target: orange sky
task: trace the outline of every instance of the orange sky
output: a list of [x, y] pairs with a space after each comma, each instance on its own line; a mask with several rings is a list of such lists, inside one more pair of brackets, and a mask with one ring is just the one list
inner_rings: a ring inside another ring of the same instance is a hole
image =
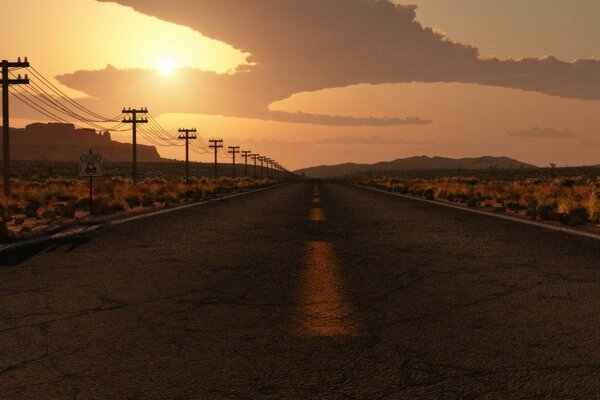
[[[27, 55], [37, 70], [49, 77], [85, 70], [103, 70], [108, 63], [119, 70], [146, 69], [154, 71], [143, 99], [137, 99], [134, 89], [120, 86], [102, 106], [107, 115], [116, 115], [122, 106], [154, 106], [161, 125], [175, 134], [178, 127], [195, 126], [203, 137], [216, 136], [225, 138], [227, 145], [239, 144], [244, 148], [273, 157], [292, 169], [314, 165], [344, 162], [372, 162], [422, 154], [456, 157], [490, 155], [503, 155], [540, 165], [600, 164], [600, 139], [597, 133], [600, 111], [599, 101], [556, 97], [531, 91], [458, 82], [357, 83], [344, 87], [310, 90], [297, 93], [268, 105], [271, 111], [298, 112], [328, 116], [410, 118], [432, 120], [430, 124], [386, 126], [341, 126], [326, 124], [267, 121], [268, 117], [235, 115], [239, 108], [222, 110], [228, 117], [194, 112], [194, 103], [167, 107], [150, 94], [155, 93], [161, 98], [175, 99], [184, 91], [190, 103], [197, 99], [209, 107], [224, 94], [211, 92], [209, 86], [191, 85], [180, 69], [166, 76], [155, 69], [162, 59], [171, 58], [178, 66], [224, 74], [249, 61], [250, 52], [237, 50], [224, 43], [204, 36], [191, 27], [163, 21], [120, 5], [89, 0], [28, 0], [27, 19], [35, 28], [23, 29], [24, 20], [14, 19], [0, 28], [13, 39], [0, 43], [0, 55], [9, 59]], [[450, 39], [478, 47], [483, 56], [510, 57], [554, 55], [565, 61], [600, 56], [599, 29], [595, 23], [600, 11], [598, 3], [586, 0], [517, 2], [508, 0], [500, 6], [493, 0], [470, 1], [418, 0], [417, 21], [445, 32]], [[101, 103], [103, 94], [78, 90], [79, 81], [70, 88], [63, 87], [70, 95], [83, 99], [89, 95]], [[20, 126], [42, 117], [24, 114], [12, 119], [12, 126]], [[159, 148], [162, 156], [182, 158], [181, 148]], [[131, 141], [128, 133], [116, 133], [112, 136], [119, 141]], [[251, 108], [252, 98], [241, 96], [237, 101]], [[22, 9], [24, 4], [9, 3], [8, 8]], [[208, 161], [211, 157], [196, 155], [194, 159]], [[114, 113], [108, 114], [111, 103], [116, 101]], [[300, 87], [311, 87], [310, 80], [306, 80]], [[289, 77], [295, 80], [303, 70]], [[588, 83], [596, 86], [600, 77]], [[146, 104], [127, 104], [138, 100]], [[208, 113], [222, 113], [218, 108]]]

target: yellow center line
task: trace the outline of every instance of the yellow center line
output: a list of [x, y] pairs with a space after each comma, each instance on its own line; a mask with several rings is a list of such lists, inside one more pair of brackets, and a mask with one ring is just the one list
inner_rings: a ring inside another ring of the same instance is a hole
[[323, 241], [309, 241], [307, 245], [307, 261], [306, 268], [302, 282], [301, 300], [299, 320], [299, 332], [300, 336], [320, 337], [341, 336], [358, 336], [358, 330], [353, 320], [352, 309], [345, 296], [340, 277], [339, 267], [331, 243]]
[[310, 221], [317, 222], [321, 222], [326, 220], [324, 212], [322, 208], [317, 207], [315, 208], [311, 208], [309, 217]]

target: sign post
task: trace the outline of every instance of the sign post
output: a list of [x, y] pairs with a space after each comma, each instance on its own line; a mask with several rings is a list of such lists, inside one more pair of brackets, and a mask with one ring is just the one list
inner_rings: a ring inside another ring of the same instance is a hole
[[82, 177], [89, 177], [89, 196], [90, 215], [93, 215], [93, 178], [103, 176], [103, 158], [99, 155], [93, 155], [90, 148], [89, 154], [80, 156], [79, 175]]

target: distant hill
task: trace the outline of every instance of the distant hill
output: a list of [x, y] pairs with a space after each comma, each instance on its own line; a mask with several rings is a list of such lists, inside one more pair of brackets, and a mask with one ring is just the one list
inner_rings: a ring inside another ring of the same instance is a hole
[[[77, 129], [73, 124], [53, 123], [33, 123], [22, 129], [10, 128], [10, 140], [11, 160], [59, 161], [78, 161], [81, 154], [87, 154], [90, 148], [96, 154], [100, 154], [107, 162], [115, 162], [130, 161], [132, 157], [132, 145], [128, 143], [122, 143], [111, 140], [110, 132], [97, 133], [94, 129]], [[137, 144], [138, 162], [156, 162], [162, 160], [157, 150], [154, 146], [141, 145]], [[0, 140], [0, 153], [3, 145]]]
[[310, 177], [331, 177], [362, 174], [373, 171], [400, 170], [415, 170], [446, 169], [452, 170], [461, 169], [468, 169], [472, 170], [493, 168], [504, 169], [529, 168], [537, 168], [536, 166], [518, 161], [507, 157], [493, 157], [487, 156], [476, 158], [468, 158], [456, 159], [440, 157], [414, 156], [416, 157], [405, 158], [387, 162], [381, 162], [373, 164], [364, 164], [348, 163], [328, 166], [326, 165], [307, 168], [294, 171], [298, 176], [303, 174]]

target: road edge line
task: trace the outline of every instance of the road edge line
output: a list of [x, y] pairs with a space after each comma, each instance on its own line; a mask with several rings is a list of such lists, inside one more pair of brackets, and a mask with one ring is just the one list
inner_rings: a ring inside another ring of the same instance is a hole
[[174, 212], [205, 205], [212, 203], [237, 197], [280, 187], [293, 182], [293, 179], [285, 182], [225, 196], [209, 200], [179, 206], [150, 212], [115, 220], [77, 228], [72, 228], [63, 232], [56, 233], [49, 235], [25, 240], [13, 243], [0, 248], [0, 254], [11, 251], [18, 250], [48, 242], [76, 236], [127, 223], [157, 216]]
[[437, 201], [424, 199], [408, 195], [386, 191], [381, 189], [343, 182], [337, 182], [339, 183], [358, 188], [371, 191], [390, 195], [411, 200], [430, 204], [463, 211], [476, 214], [519, 223], [554, 231], [583, 237], [600, 241], [600, 234], [585, 232], [570, 228], [551, 225], [540, 222], [523, 219], [508, 215], [498, 214], [487, 211], [464, 207]]

